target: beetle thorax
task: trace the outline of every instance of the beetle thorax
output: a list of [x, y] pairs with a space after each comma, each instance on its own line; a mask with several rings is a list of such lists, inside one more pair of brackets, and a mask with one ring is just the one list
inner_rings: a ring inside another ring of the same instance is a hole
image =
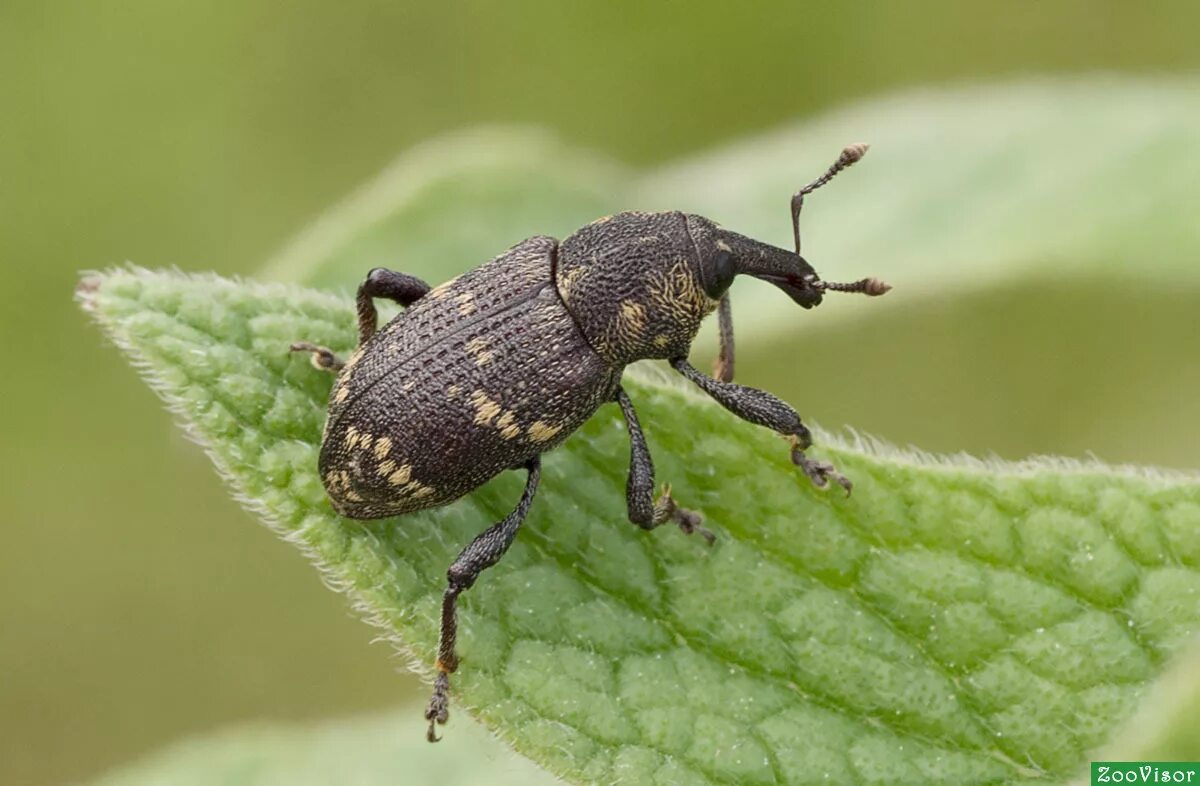
[[565, 239], [560, 246], [556, 270], [556, 283], [563, 299], [587, 340], [600, 356], [617, 366], [647, 358], [672, 358], [686, 355], [704, 317], [716, 307], [717, 302], [705, 294], [699, 274], [696, 249], [688, 230], [687, 219], [682, 213], [645, 213], [627, 212], [597, 220]]

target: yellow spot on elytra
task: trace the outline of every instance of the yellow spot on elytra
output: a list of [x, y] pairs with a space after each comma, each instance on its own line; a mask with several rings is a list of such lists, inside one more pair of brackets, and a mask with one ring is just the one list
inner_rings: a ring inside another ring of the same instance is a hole
[[356, 366], [358, 362], [362, 359], [363, 353], [363, 349], [360, 347], [355, 350], [346, 362], [339, 375], [344, 375]]
[[494, 353], [489, 348], [489, 341], [484, 337], [477, 337], [466, 343], [465, 348], [468, 353], [474, 357], [477, 366], [482, 366], [491, 361], [494, 357]]
[[468, 316], [476, 311], [476, 307], [474, 303], [474, 295], [470, 292], [465, 292], [458, 295], [456, 299], [459, 313], [464, 316]]
[[339, 498], [353, 499], [355, 501], [362, 501], [351, 489], [349, 476], [347, 472], [343, 470], [332, 470], [324, 476], [325, 485], [332, 497]]
[[662, 348], [666, 346], [670, 341], [670, 337], [666, 334], [660, 334], [653, 339], [653, 344], [657, 347]]
[[344, 437], [344, 446], [347, 451], [354, 449], [358, 442], [359, 438], [359, 432], [355, 427], [351, 426], [347, 430]]
[[380, 476], [385, 477], [391, 475], [396, 468], [396, 463], [391, 459], [386, 459], [379, 464], [376, 471]]
[[[435, 489], [416, 480], [409, 479], [404, 480], [410, 476], [407, 474], [397, 480], [392, 481], [395, 485], [400, 486], [396, 493], [405, 496], [411, 496], [415, 498], [423, 498], [435, 493]], [[396, 476], [401, 472], [407, 472], [409, 468], [407, 465], [396, 472]]]
[[371, 448], [374, 438], [372, 435], [363, 433], [360, 437], [359, 445], [361, 449], [368, 450]]
[[416, 381], [414, 380], [410, 380], [402, 385], [402, 391], [407, 392], [411, 391], [415, 387]]
[[506, 409], [496, 421], [495, 425], [500, 431], [501, 436], [506, 439], [514, 439], [520, 432], [520, 427], [515, 424], [515, 412]]
[[476, 410], [476, 415], [473, 422], [481, 425], [490, 423], [500, 412], [501, 408], [499, 404], [487, 396], [485, 392], [481, 390], [476, 390], [471, 394], [470, 401]]
[[460, 387], [456, 384], [451, 384], [446, 390], [447, 396], [450, 398], [455, 398], [459, 395], [461, 391]]
[[445, 295], [457, 279], [456, 277], [443, 283], [432, 289], [423, 297], [435, 300], [439, 299]]
[[402, 486], [410, 482], [412, 468], [410, 464], [401, 465], [401, 466], [390, 474], [388, 478], [388, 482], [393, 485]]
[[382, 437], [375, 443], [374, 450], [374, 454], [377, 460], [383, 460], [387, 455], [391, 449], [392, 443], [389, 437]]
[[726, 242], [722, 240], [717, 240], [715, 246], [720, 250], [726, 252], [731, 252], [732, 250], [730, 246]]
[[335, 403], [341, 403], [345, 401], [349, 394], [348, 387], [343, 385], [338, 388], [335, 393], [334, 398]]
[[533, 423], [528, 430], [529, 437], [536, 442], [545, 442], [551, 439], [561, 431], [561, 426], [549, 425], [539, 420]]

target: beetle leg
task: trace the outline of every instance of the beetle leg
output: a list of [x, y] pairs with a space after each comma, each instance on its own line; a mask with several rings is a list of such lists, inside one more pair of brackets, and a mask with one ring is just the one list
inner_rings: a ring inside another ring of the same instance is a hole
[[746, 421], [767, 427], [789, 438], [791, 442], [791, 456], [793, 463], [800, 467], [816, 486], [824, 488], [831, 479], [844, 488], [849, 495], [852, 486], [850, 480], [836, 470], [831, 464], [807, 458], [803, 451], [812, 445], [811, 435], [794, 409], [776, 397], [764, 391], [711, 378], [701, 373], [688, 363], [685, 357], [669, 361], [673, 367], [729, 411]]
[[[359, 331], [359, 345], [364, 343], [376, 333], [378, 317], [373, 301], [376, 296], [391, 299], [406, 308], [430, 290], [429, 285], [416, 277], [382, 268], [372, 269], [357, 290], [356, 306]], [[307, 342], [294, 342], [289, 348], [294, 352], [304, 351], [312, 353], [311, 362], [317, 369], [338, 372], [346, 365], [330, 349]]]
[[337, 372], [346, 364], [327, 348], [307, 342], [295, 342], [290, 345], [290, 352], [311, 352], [311, 363], [317, 369], [326, 371]]
[[456, 651], [457, 623], [456, 609], [458, 596], [473, 585], [482, 572], [499, 561], [512, 543], [532, 503], [540, 479], [540, 457], [535, 457], [526, 464], [528, 475], [524, 491], [518, 505], [508, 516], [479, 535], [459, 554], [447, 572], [448, 586], [444, 593], [436, 679], [432, 696], [424, 716], [429, 722], [427, 738], [430, 742], [440, 741], [435, 732], [435, 724], [445, 724], [448, 718], [449, 692], [449, 675], [457, 669], [459, 659]]
[[715, 542], [715, 535], [701, 525], [702, 518], [697, 513], [677, 506], [671, 495], [669, 485], [664, 485], [663, 492], [656, 502], [653, 497], [654, 481], [654, 467], [633, 404], [622, 388], [617, 387], [616, 400], [620, 406], [626, 422], [631, 444], [630, 472], [627, 483], [627, 502], [629, 519], [643, 529], [650, 530], [672, 520], [687, 534], [696, 532], [703, 536], [710, 545]]
[[376, 331], [378, 318], [373, 299], [379, 297], [392, 300], [403, 307], [407, 307], [416, 301], [430, 290], [429, 285], [420, 279], [410, 275], [379, 267], [372, 269], [357, 290], [356, 300], [360, 346], [372, 337]]
[[730, 296], [728, 291], [721, 296], [718, 307], [719, 341], [719, 353], [714, 366], [714, 377], [718, 380], [724, 382], [732, 382], [734, 374], [734, 335], [733, 331]]

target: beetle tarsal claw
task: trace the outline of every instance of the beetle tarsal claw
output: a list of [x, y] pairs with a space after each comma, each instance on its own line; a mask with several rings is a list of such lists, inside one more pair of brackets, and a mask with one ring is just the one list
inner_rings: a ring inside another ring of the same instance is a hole
[[835, 469], [831, 463], [805, 459], [799, 464], [805, 473], [819, 488], [825, 488], [831, 478], [843, 488], [849, 497], [852, 489], [852, 482], [846, 477]]
[[716, 539], [714, 533], [702, 526], [703, 517], [698, 513], [678, 506], [671, 495], [670, 485], [664, 483], [662, 492], [654, 507], [654, 520], [657, 525], [672, 520], [686, 534], [690, 535], [694, 533], [702, 536], [710, 546], [714, 544]]
[[434, 686], [434, 691], [424, 716], [429, 723], [427, 731], [427, 740], [432, 743], [439, 742], [441, 738], [436, 735], [436, 725], [444, 725], [448, 719], [448, 709], [449, 675], [444, 671], [439, 671]]
[[708, 529], [702, 526], [703, 518], [697, 513], [693, 511], [677, 507], [675, 519], [677, 524], [684, 533], [690, 535], [694, 533], [702, 536], [710, 547], [716, 543], [716, 535]]
[[313, 366], [319, 370], [331, 371], [335, 372], [341, 370], [345, 364], [330, 349], [307, 342], [293, 342], [289, 348], [291, 352], [307, 352], [311, 354], [310, 361]]
[[804, 452], [804, 445], [800, 438], [793, 436], [791, 440], [791, 458], [794, 464], [801, 468], [814, 485], [822, 489], [827, 488], [830, 478], [845, 490], [847, 496], [850, 495], [853, 485], [849, 479], [838, 471], [831, 463], [807, 458]]

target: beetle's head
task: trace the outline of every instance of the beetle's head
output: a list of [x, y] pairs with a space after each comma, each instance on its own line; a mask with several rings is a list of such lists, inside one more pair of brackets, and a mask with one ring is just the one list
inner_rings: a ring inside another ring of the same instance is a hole
[[773, 284], [804, 308], [811, 308], [821, 303], [824, 294], [830, 291], [857, 292], [872, 296], [882, 295], [890, 290], [890, 286], [875, 278], [867, 278], [851, 283], [824, 282], [800, 254], [799, 215], [805, 196], [828, 182], [843, 169], [861, 160], [868, 148], [864, 143], [846, 146], [837, 160], [824, 174], [792, 196], [791, 208], [796, 252], [792, 252], [719, 228], [711, 222], [698, 216], [688, 216], [689, 231], [699, 253], [700, 277], [707, 295], [715, 300], [721, 298], [737, 275], [749, 275]]
[[891, 288], [877, 278], [867, 278], [851, 283], [824, 282], [804, 258], [798, 254], [710, 225], [700, 229], [693, 217], [689, 217], [694, 236], [701, 234], [707, 235], [707, 243], [696, 243], [700, 250], [700, 275], [706, 294], [715, 300], [723, 296], [737, 275], [747, 275], [771, 283], [788, 295], [794, 302], [807, 309], [821, 304], [825, 292], [859, 292], [872, 296], [882, 295]]
[[771, 283], [783, 291], [796, 303], [806, 308], [811, 308], [821, 303], [824, 291], [817, 273], [801, 256], [726, 230], [716, 229], [712, 246], [701, 254], [700, 271], [705, 291], [713, 300], [722, 297], [737, 275], [747, 275]]

